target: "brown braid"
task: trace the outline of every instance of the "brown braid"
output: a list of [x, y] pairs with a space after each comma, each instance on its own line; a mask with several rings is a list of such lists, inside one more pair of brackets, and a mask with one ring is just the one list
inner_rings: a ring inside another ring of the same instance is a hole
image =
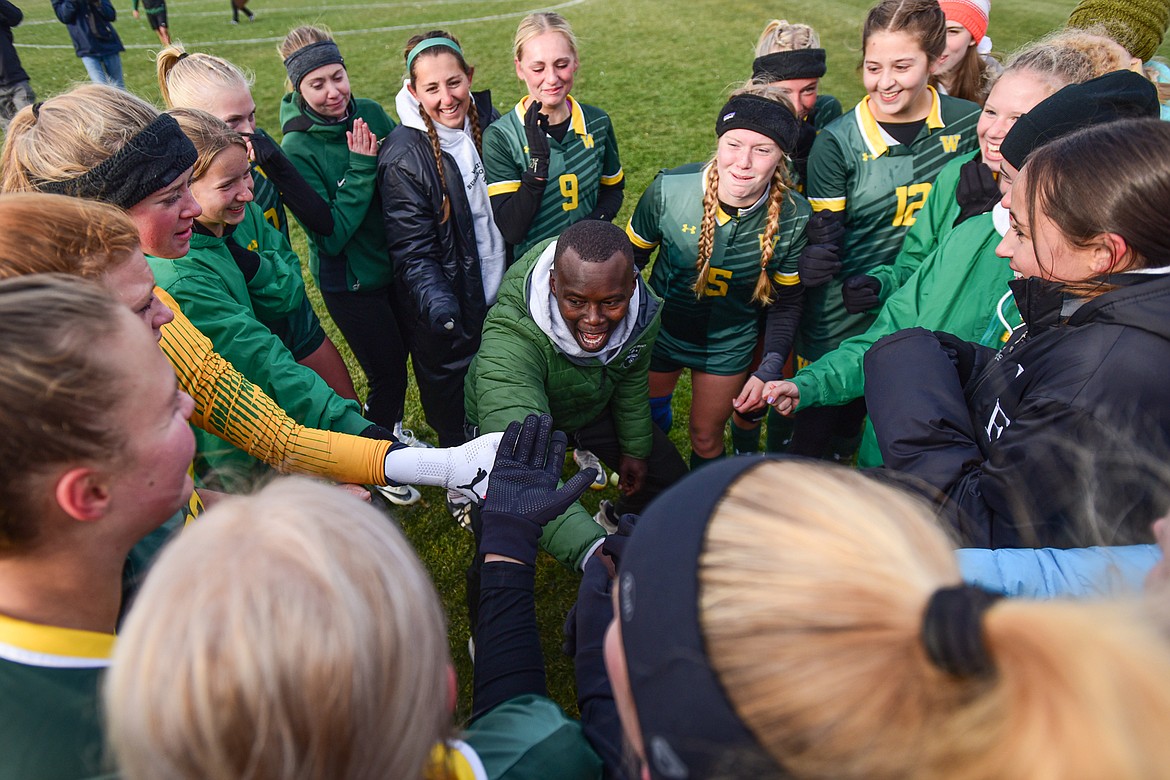
[[718, 206], [718, 176], [716, 163], [713, 159], [709, 164], [706, 178], [703, 202], [703, 216], [701, 221], [696, 262], [697, 277], [693, 287], [697, 299], [702, 299], [706, 285], [706, 278], [709, 271], [714, 242], [715, 220], [716, 210]]
[[424, 122], [432, 148], [440, 181], [443, 196], [441, 210], [440, 224], [445, 224], [450, 217], [450, 206], [439, 138], [432, 119], [426, 111], [420, 107], [420, 114]]
[[777, 166], [770, 183], [771, 189], [769, 197], [767, 219], [762, 241], [762, 247], [760, 263], [760, 274], [751, 300], [763, 306], [769, 305], [775, 298], [773, 287], [767, 270], [775, 251], [775, 238], [780, 222], [780, 218], [783, 202], [787, 199], [790, 186], [786, 175], [786, 161]]
[[477, 107], [476, 106], [474, 96], [471, 96], [468, 114], [472, 136], [477, 153], [482, 157], [482, 131], [479, 120]]

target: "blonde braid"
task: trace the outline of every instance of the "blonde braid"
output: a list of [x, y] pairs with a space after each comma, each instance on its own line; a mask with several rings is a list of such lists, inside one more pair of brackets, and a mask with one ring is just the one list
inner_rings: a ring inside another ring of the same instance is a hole
[[450, 216], [450, 206], [445, 178], [444, 168], [442, 160], [440, 142], [432, 120], [428, 113], [420, 107], [420, 113], [426, 127], [427, 133], [430, 140], [443, 195], [440, 224], [445, 224]]
[[774, 240], [779, 227], [781, 212], [784, 200], [788, 197], [789, 187], [786, 172], [786, 165], [783, 163], [776, 168], [770, 183], [771, 191], [769, 196], [767, 220], [762, 240], [760, 267], [760, 274], [751, 300], [763, 306], [769, 305], [775, 298], [773, 287], [767, 269], [775, 251]]
[[470, 100], [468, 115], [471, 128], [471, 132], [474, 144], [478, 154], [482, 157], [482, 130], [480, 124], [478, 112], [473, 96]]
[[693, 288], [697, 299], [703, 298], [706, 283], [706, 278], [709, 271], [714, 242], [715, 216], [718, 205], [718, 176], [716, 163], [712, 161], [708, 166], [703, 201], [703, 216], [701, 221], [696, 262], [696, 268], [698, 272]]

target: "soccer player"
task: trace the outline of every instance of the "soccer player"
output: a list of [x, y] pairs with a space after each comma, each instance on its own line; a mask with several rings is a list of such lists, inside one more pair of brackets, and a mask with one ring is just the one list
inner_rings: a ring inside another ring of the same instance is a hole
[[[805, 309], [797, 339], [797, 367], [813, 362], [848, 337], [866, 329], [873, 319], [873, 313], [849, 313], [845, 304], [869, 291], [861, 274], [894, 260], [908, 226], [913, 224], [939, 170], [953, 157], [976, 149], [977, 104], [940, 95], [926, 83], [946, 42], [945, 17], [935, 0], [885, 0], [870, 10], [863, 29], [863, 81], [868, 94], [857, 107], [821, 132], [812, 149], [806, 193], [816, 214], [810, 223], [809, 240], [811, 244], [839, 244], [838, 253], [805, 254], [799, 274], [806, 288]], [[790, 452], [818, 457], [849, 458], [856, 447], [865, 408], [861, 401], [841, 407], [825, 407], [798, 414]]]
[[[715, 122], [718, 144], [713, 159], [705, 164], [691, 164], [660, 173], [638, 202], [627, 229], [640, 268], [658, 248], [649, 285], [664, 298], [663, 325], [654, 345], [649, 378], [650, 406], [660, 428], [669, 430], [673, 391], [684, 367], [692, 371], [692, 406], [690, 414], [691, 469], [724, 455], [723, 432], [734, 411], [757, 423], [766, 408], [760, 392], [765, 381], [778, 378], [799, 322], [802, 294], [797, 261], [806, 244], [805, 230], [811, 210], [804, 198], [790, 189], [787, 154], [796, 147], [801, 124], [777, 88], [754, 84], [734, 92]], [[763, 320], [767, 319], [764, 365], [750, 378], [748, 372]], [[755, 427], [733, 421], [733, 440], [736, 428]]]
[[600, 109], [577, 102], [570, 94], [579, 63], [576, 39], [567, 21], [555, 12], [532, 13], [520, 22], [514, 41], [514, 57], [517, 76], [526, 83], [528, 94], [514, 108], [485, 131], [483, 157], [495, 218], [501, 232], [510, 245], [512, 260], [522, 257], [536, 242], [559, 235], [566, 227], [584, 218], [612, 220], [622, 205], [624, 178], [610, 116]]
[[[171, 44], [165, 0], [142, 0], [143, 10], [152, 29], [156, 32], [162, 45], [167, 46]], [[135, 20], [140, 19], [139, 6], [139, 0], [132, 0], [132, 14]]]

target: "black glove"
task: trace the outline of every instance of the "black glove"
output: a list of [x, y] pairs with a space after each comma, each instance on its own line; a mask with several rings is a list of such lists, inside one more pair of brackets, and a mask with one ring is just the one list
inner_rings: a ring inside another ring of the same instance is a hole
[[557, 485], [564, 463], [568, 439], [562, 431], [552, 432], [552, 417], [528, 415], [522, 424], [514, 421], [508, 425], [499, 445], [482, 511], [482, 537], [479, 550], [483, 555], [492, 553], [512, 558], [528, 565], [535, 565], [539, 541], [544, 525], [565, 511], [593, 482], [597, 475], [596, 468], [582, 469], [558, 490]]
[[880, 305], [881, 281], [869, 274], [858, 274], [845, 279], [842, 286], [842, 296], [846, 311], [851, 314], [855, 314], [871, 310]]
[[989, 211], [1000, 201], [1002, 196], [992, 171], [977, 157], [961, 166], [956, 193], [956, 200], [961, 210], [954, 222], [953, 228], [970, 218]]
[[806, 227], [806, 235], [810, 244], [831, 244], [838, 248], [845, 232], [844, 217], [843, 213], [823, 210], [813, 214]]
[[952, 334], [942, 331], [933, 331], [943, 350], [955, 365], [961, 385], [965, 387], [970, 379], [973, 370], [976, 357], [975, 345]]
[[801, 283], [807, 288], [819, 287], [827, 283], [841, 271], [842, 264], [838, 257], [837, 246], [831, 245], [810, 243], [803, 250], [798, 260], [799, 275]]
[[279, 148], [273, 139], [265, 135], [261, 135], [248, 133], [241, 133], [251, 144], [255, 163], [260, 166], [263, 167], [279, 154]]
[[250, 282], [256, 275], [260, 268], [262, 260], [259, 254], [239, 245], [230, 235], [225, 242], [226, 247], [243, 274], [245, 282]]
[[547, 135], [549, 126], [548, 117], [540, 113], [543, 104], [534, 100], [530, 104], [525, 114], [524, 125], [530, 160], [526, 171], [539, 179], [547, 180], [551, 153]]

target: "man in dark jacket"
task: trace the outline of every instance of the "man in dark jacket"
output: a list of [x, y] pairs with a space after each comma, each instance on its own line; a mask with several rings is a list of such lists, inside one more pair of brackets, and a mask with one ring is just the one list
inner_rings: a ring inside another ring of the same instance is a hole
[[[484, 432], [495, 432], [530, 414], [551, 413], [555, 427], [567, 432], [576, 445], [588, 449], [620, 475], [623, 495], [617, 506], [619, 512], [638, 512], [656, 495], [686, 473], [685, 464], [665, 434], [651, 423], [648, 401], [648, 372], [652, 343], [659, 327], [661, 304], [635, 271], [632, 246], [622, 230], [606, 221], [582, 220], [569, 228], [536, 258], [533, 250], [509, 269], [485, 324], [480, 348], [467, 374], [465, 406], [469, 422]], [[580, 566], [605, 533], [578, 502], [546, 527], [542, 540], [543, 547], [568, 566]]]
[[125, 88], [120, 54], [124, 48], [112, 23], [116, 20], [116, 11], [111, 0], [51, 0], [57, 18], [67, 26], [77, 55], [82, 61], [92, 82]]
[[0, 0], [0, 129], [6, 129], [9, 121], [19, 110], [35, 101], [35, 96], [29, 84], [29, 78], [22, 65], [13, 44], [13, 36], [11, 28], [20, 24], [23, 18], [22, 11], [7, 0]]

